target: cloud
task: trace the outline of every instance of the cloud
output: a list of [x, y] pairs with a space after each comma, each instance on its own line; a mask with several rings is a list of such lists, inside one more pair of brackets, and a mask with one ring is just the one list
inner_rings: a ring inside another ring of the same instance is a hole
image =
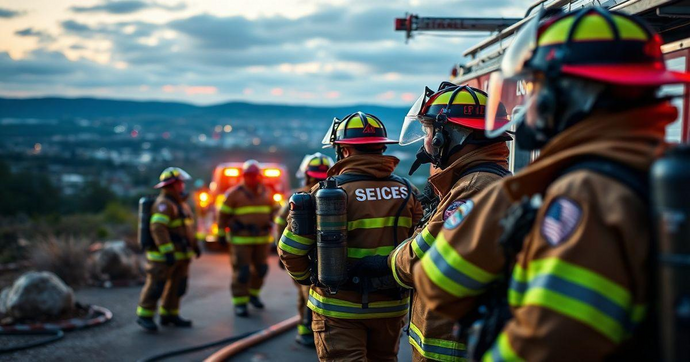
[[15, 31], [15, 35], [22, 37], [34, 37], [38, 38], [40, 43], [49, 43], [54, 41], [55, 37], [46, 32], [42, 31], [30, 27], [21, 30]]
[[0, 8], [0, 18], [6, 18], [4, 19], [14, 18], [25, 14], [25, 12], [23, 11], [13, 10], [5, 8]]
[[[417, 37], [405, 45], [403, 34], [393, 32], [393, 18], [402, 16], [408, 11], [427, 16], [520, 16], [529, 1], [484, 0], [488, 6], [466, 8], [474, 3], [465, 0], [441, 1], [436, 4], [411, 4], [409, 0], [389, 0], [384, 3], [367, 0], [350, 0], [342, 5], [319, 5], [313, 13], [294, 18], [282, 16], [260, 16], [253, 18], [202, 13], [157, 23], [125, 17], [111, 17], [87, 22], [81, 18], [61, 19], [61, 30], [68, 41], [64, 44], [40, 45], [25, 58], [14, 60], [0, 52], [0, 80], [7, 91], [46, 93], [70, 92], [84, 94], [103, 88], [129, 97], [179, 99], [194, 96], [193, 100], [205, 103], [230, 99], [265, 99], [278, 102], [335, 104], [360, 103], [410, 104], [426, 85], [434, 88], [439, 82], [448, 78], [452, 65], [463, 62], [462, 51], [480, 39]], [[45, 31], [33, 27], [17, 31], [17, 36], [40, 37]], [[102, 1], [95, 6], [110, 5], [111, 1]]]
[[182, 2], [175, 5], [167, 5], [154, 2], [148, 2], [136, 0], [115, 1], [107, 0], [99, 4], [91, 6], [74, 6], [70, 8], [71, 11], [77, 13], [97, 13], [120, 14], [130, 14], [149, 9], [159, 9], [169, 11], [180, 11], [186, 9], [186, 5]]

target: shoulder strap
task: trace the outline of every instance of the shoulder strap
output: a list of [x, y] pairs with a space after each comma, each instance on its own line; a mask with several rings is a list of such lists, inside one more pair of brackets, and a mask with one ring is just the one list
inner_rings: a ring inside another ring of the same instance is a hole
[[512, 175], [510, 171], [495, 163], [491, 162], [486, 162], [474, 166], [467, 169], [460, 174], [459, 178], [462, 178], [470, 174], [480, 172], [485, 172], [494, 174], [500, 177], [504, 177]]
[[582, 170], [588, 170], [610, 178], [615, 180], [629, 188], [641, 198], [647, 204], [650, 198], [649, 187], [648, 172], [639, 171], [619, 162], [604, 158], [594, 158], [576, 162], [559, 173], [558, 178], [575, 171]]

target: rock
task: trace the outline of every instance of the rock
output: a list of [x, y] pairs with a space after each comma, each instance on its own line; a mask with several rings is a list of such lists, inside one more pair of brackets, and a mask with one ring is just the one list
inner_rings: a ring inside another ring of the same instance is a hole
[[98, 276], [98, 279], [113, 280], [121, 280], [137, 278], [140, 274], [140, 267], [138, 259], [134, 253], [129, 249], [124, 241], [112, 241], [104, 243], [102, 247], [93, 254], [93, 273]]
[[61, 279], [51, 272], [28, 272], [19, 277], [8, 292], [6, 305], [8, 314], [16, 319], [40, 319], [58, 316], [72, 309], [74, 305], [74, 295], [73, 290], [64, 283]]

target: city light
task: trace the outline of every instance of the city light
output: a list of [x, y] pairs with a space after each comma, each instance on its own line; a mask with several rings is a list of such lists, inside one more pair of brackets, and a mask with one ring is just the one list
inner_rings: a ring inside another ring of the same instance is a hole
[[273, 195], [273, 200], [277, 202], [282, 202], [283, 200], [283, 196], [281, 194], [277, 193]]
[[210, 197], [208, 193], [206, 192], [201, 192], [199, 195], [199, 206], [203, 208], [207, 207], [209, 205]]

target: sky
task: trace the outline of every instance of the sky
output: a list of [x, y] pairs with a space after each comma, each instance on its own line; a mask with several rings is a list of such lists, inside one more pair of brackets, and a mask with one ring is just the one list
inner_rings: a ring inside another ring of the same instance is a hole
[[448, 77], [453, 65], [463, 62], [462, 51], [481, 40], [482, 34], [465, 37], [418, 36], [405, 43], [403, 32], [394, 32], [394, 18], [413, 13], [423, 16], [455, 17], [522, 17], [531, 0], [234, 0], [0, 0], [0, 96], [11, 97], [55, 96], [180, 101], [198, 104], [212, 104], [228, 101], [320, 105], [369, 104], [400, 106], [412, 103], [427, 85], [433, 88]]

